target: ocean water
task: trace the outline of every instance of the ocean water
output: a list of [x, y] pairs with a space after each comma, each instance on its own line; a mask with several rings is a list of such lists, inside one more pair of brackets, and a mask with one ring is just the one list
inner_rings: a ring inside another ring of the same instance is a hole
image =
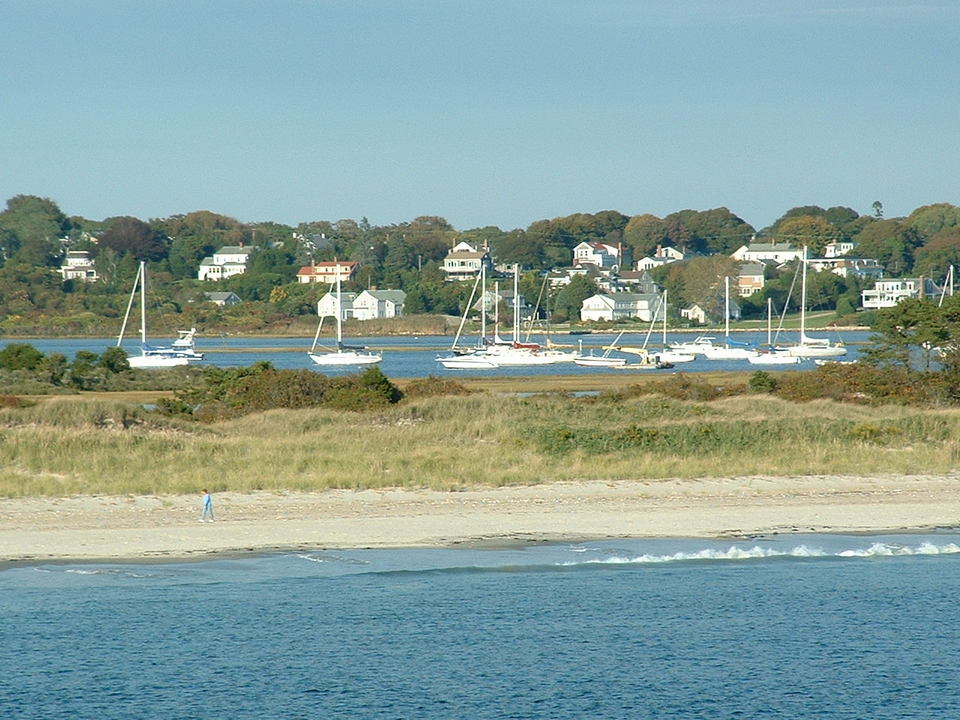
[[[380, 367], [387, 376], [393, 378], [424, 377], [431, 375], [457, 378], [468, 377], [587, 375], [597, 373], [598, 369], [563, 363], [554, 365], [471, 370], [451, 370], [443, 368], [436, 360], [438, 355], [448, 356], [453, 338], [445, 336], [389, 336], [348, 338], [350, 344], [362, 345], [384, 353]], [[196, 348], [207, 356], [197, 366], [243, 367], [265, 359], [280, 369], [309, 369], [330, 374], [356, 373], [356, 368], [335, 369], [317, 367], [306, 355], [313, 338], [201, 337], [196, 339]], [[100, 353], [116, 344], [115, 338], [63, 338], [31, 339], [1, 338], [0, 347], [16, 342], [27, 342], [46, 354], [62, 353], [72, 360], [78, 350]], [[763, 369], [744, 360], [708, 360], [699, 355], [696, 360], [663, 370], [624, 370], [615, 372], [650, 375], [690, 372]], [[842, 340], [847, 344], [848, 354], [843, 360], [856, 360], [871, 333], [863, 331], [823, 332], [814, 334], [834, 340]], [[575, 346], [581, 341], [583, 351], [603, 354], [602, 348], [614, 340], [617, 334], [593, 333], [589, 335], [562, 337], [558, 340]], [[736, 334], [736, 340], [763, 345], [766, 341], [766, 332], [744, 332]], [[621, 338], [624, 345], [643, 345], [646, 333], [628, 333]], [[693, 340], [694, 334], [687, 333], [668, 333], [668, 342]], [[139, 343], [132, 339], [126, 339], [123, 346], [130, 355], [139, 353]], [[816, 366], [812, 360], [807, 359], [795, 366], [787, 366], [792, 370], [813, 370]], [[788, 333], [780, 342], [796, 342], [796, 333]], [[661, 337], [655, 333], [650, 342], [659, 345]], [[158, 345], [171, 339], [155, 338]], [[533, 341], [544, 341], [543, 336], [533, 336]], [[612, 372], [608, 369], [599, 370], [604, 373]]]
[[928, 719], [960, 717], [960, 631], [956, 604], [960, 592], [960, 535], [948, 533], [875, 537], [794, 535], [735, 541], [681, 540], [609, 541], [494, 549], [316, 550], [187, 563], [52, 565], [10, 568], [0, 573], [0, 718], [225, 718], [708, 718]]

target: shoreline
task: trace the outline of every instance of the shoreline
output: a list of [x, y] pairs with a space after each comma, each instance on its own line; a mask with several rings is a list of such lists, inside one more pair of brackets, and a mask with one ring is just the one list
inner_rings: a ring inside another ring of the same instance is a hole
[[736, 541], [762, 535], [814, 533], [861, 534], [955, 530], [960, 522], [959, 477], [951, 475], [760, 477], [714, 478], [693, 480], [583, 481], [500, 488], [474, 488], [458, 492], [408, 489], [293, 492], [221, 493], [213, 496], [217, 522], [199, 523], [200, 496], [95, 496], [0, 499], [0, 569], [45, 564], [108, 562], [137, 563], [178, 562], [242, 556], [291, 550], [385, 548], [502, 547], [541, 543], [633, 538], [724, 538]]

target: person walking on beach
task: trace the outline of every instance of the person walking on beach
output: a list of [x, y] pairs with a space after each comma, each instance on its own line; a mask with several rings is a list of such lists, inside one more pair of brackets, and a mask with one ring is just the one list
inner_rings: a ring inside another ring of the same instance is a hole
[[211, 522], [215, 521], [213, 508], [212, 497], [207, 489], [203, 489], [202, 506], [200, 521], [205, 522], [208, 515]]

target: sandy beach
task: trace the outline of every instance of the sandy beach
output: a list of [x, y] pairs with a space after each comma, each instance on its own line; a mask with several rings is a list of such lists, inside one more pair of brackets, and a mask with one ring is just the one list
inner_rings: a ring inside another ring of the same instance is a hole
[[215, 554], [260, 552], [288, 548], [436, 547], [464, 544], [493, 546], [514, 543], [626, 537], [745, 537], [757, 534], [809, 532], [873, 532], [956, 527], [960, 521], [960, 477], [919, 475], [887, 477], [748, 477], [723, 479], [561, 483], [522, 487], [445, 492], [425, 490], [341, 490], [313, 493], [223, 493], [215, 496], [216, 522], [200, 523], [200, 496], [158, 496], [0, 499], [0, 563], [20, 563], [78, 560], [152, 560], [197, 558]]

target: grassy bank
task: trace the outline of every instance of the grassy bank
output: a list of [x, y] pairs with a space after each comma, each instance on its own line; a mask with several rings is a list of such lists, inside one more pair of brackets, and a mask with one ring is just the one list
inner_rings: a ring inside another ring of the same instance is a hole
[[850, 405], [825, 401], [797, 404], [760, 394], [699, 403], [656, 396], [608, 393], [584, 399], [559, 396], [506, 397], [480, 392], [471, 396], [422, 398], [367, 414], [326, 410], [274, 410], [208, 426], [161, 417], [133, 405], [108, 400], [49, 398], [31, 407], [0, 409], [0, 492], [1, 496], [192, 493], [202, 486], [215, 490], [316, 490], [330, 488], [425, 487], [450, 490], [477, 485], [496, 486], [585, 479], [655, 481], [659, 478], [776, 475], [949, 472], [960, 462], [960, 411]]

